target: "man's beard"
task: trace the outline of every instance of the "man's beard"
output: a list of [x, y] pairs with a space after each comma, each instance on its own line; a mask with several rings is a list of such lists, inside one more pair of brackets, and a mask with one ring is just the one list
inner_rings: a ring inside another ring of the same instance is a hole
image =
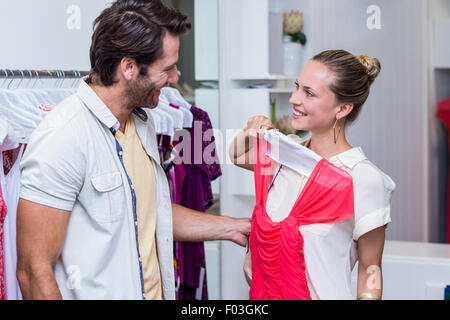
[[135, 80], [130, 81], [127, 85], [124, 92], [124, 100], [126, 108], [130, 110], [133, 110], [137, 108], [149, 108], [151, 109], [156, 108], [159, 102], [159, 96], [155, 95], [159, 88], [151, 80], [143, 76], [139, 76], [139, 78]]

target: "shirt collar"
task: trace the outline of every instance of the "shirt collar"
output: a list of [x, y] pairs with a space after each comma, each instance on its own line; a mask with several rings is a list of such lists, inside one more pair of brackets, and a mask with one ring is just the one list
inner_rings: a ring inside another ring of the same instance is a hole
[[[340, 162], [341, 163], [345, 166], [351, 169], [352, 169], [360, 162], [368, 159], [364, 153], [361, 147], [356, 147], [341, 153], [334, 156], [329, 159], [329, 162], [335, 164]], [[310, 139], [306, 139], [301, 143], [305, 146], [308, 145]]]
[[83, 81], [81, 81], [77, 94], [87, 107], [97, 118], [101, 122], [108, 128], [113, 129], [117, 131], [120, 125], [117, 119], [110, 110], [100, 98], [88, 84], [87, 82], [87, 78], [83, 78]]
[[[100, 98], [88, 84], [87, 81], [87, 76], [81, 82], [77, 94], [80, 98], [85, 104], [88, 108], [98, 119], [101, 122], [108, 128], [116, 131], [119, 129], [120, 125], [117, 119], [110, 110]], [[132, 111], [138, 118], [145, 122], [149, 119], [145, 111], [140, 108], [138, 108]]]
[[330, 162], [340, 161], [342, 164], [351, 169], [352, 169], [360, 162], [368, 159], [364, 153], [361, 147], [356, 147], [341, 153], [330, 158]]

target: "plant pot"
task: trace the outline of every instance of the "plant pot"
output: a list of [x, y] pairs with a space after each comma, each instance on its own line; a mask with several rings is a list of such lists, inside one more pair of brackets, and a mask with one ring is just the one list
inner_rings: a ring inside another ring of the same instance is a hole
[[297, 77], [300, 73], [302, 66], [302, 46], [300, 43], [292, 42], [283, 42], [283, 73], [288, 76]]

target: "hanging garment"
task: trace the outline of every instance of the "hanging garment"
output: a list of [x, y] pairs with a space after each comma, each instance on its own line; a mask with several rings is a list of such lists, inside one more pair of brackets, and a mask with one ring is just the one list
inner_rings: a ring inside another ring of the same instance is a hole
[[[22, 297], [16, 276], [17, 257], [16, 236], [16, 218], [18, 202], [19, 198], [20, 180], [21, 175], [20, 170], [20, 162], [22, 158], [25, 146], [26, 145], [21, 145], [17, 158], [10, 171], [4, 177], [6, 187], [3, 191], [4, 198], [8, 209], [8, 213], [6, 216], [4, 226], [4, 258], [5, 268], [6, 290], [8, 300], [21, 300]], [[1, 175], [4, 172], [0, 172]]]
[[172, 127], [176, 130], [179, 130], [183, 129], [184, 118], [184, 114], [179, 108], [175, 108], [171, 106], [170, 107], [170, 103], [164, 95], [160, 95], [159, 103], [157, 107], [157, 108], [169, 113], [172, 118], [174, 122], [174, 127]]
[[173, 147], [171, 143], [171, 137], [164, 135], [157, 135], [158, 147], [160, 158], [160, 163], [166, 175], [169, 186], [171, 201], [173, 203], [175, 203], [176, 191], [175, 182], [174, 161], [175, 159]]
[[9, 123], [13, 128], [16, 133], [17, 137], [21, 138], [20, 143], [26, 143], [32, 133], [37, 127], [42, 120], [48, 113], [48, 112], [39, 109], [37, 105], [31, 100], [30, 100], [28, 95], [18, 93], [14, 91], [6, 90], [0, 90], [0, 113], [4, 119], [7, 119]]
[[[190, 159], [187, 159], [187, 163], [179, 164], [175, 166], [176, 203], [188, 208], [202, 212], [204, 212], [213, 205], [214, 201], [211, 185], [211, 182], [221, 175], [220, 165], [215, 150], [215, 139], [212, 134], [212, 125], [208, 114], [204, 111], [197, 107], [192, 106], [190, 110], [195, 118], [192, 127], [188, 129], [192, 141], [183, 147], [190, 147]], [[178, 294], [180, 300], [208, 300], [206, 273], [206, 262], [203, 242], [176, 242], [176, 257], [180, 282], [180, 286]], [[174, 141], [174, 145], [181, 159], [183, 159], [184, 153], [182, 147], [182, 141]], [[205, 138], [205, 134], [210, 136]], [[196, 189], [196, 193], [191, 191]]]
[[[18, 203], [14, 204], [14, 195], [17, 190], [14, 184], [15, 180], [18, 184], [19, 164], [22, 152], [24, 147], [18, 149], [19, 143], [19, 137], [16, 136], [16, 132], [9, 122], [0, 117], [0, 299], [16, 299], [20, 297], [17, 293], [14, 259], [15, 252], [15, 218], [11, 226], [9, 215], [15, 216], [15, 208]], [[9, 284], [7, 293], [6, 286], [7, 282]], [[11, 210], [7, 216], [7, 208]], [[13, 239], [14, 244], [10, 244]]]
[[0, 190], [0, 300], [6, 300], [6, 284], [5, 280], [4, 261], [4, 252], [3, 235], [4, 221], [6, 216], [7, 210], [6, 203], [5, 203], [1, 189]]
[[[446, 127], [448, 132], [450, 132], [450, 98], [441, 101], [438, 105], [437, 117], [443, 122]], [[450, 172], [448, 177], [447, 204], [447, 243], [450, 244]], [[449, 146], [448, 150], [450, 155], [450, 137], [449, 135], [448, 144], [449, 142]]]
[[353, 184], [351, 176], [343, 170], [336, 167], [325, 159], [320, 160], [312, 172], [306, 185], [297, 200], [288, 217], [279, 222], [273, 222], [269, 217], [265, 209], [268, 195], [269, 185], [272, 179], [273, 160], [266, 156], [267, 144], [266, 140], [255, 140], [254, 157], [256, 161], [254, 169], [255, 180], [256, 202], [252, 219], [252, 226], [250, 238], [250, 247], [252, 254], [252, 282], [250, 293], [250, 300], [310, 300], [311, 298], [307, 282], [303, 248], [303, 238], [299, 230], [299, 225], [308, 225], [320, 223], [337, 223], [352, 218], [354, 214]]
[[184, 122], [183, 127], [186, 128], [191, 128], [194, 120], [194, 116], [191, 112], [191, 104], [190, 104], [183, 98], [181, 94], [177, 89], [169, 87], [166, 87], [161, 89], [161, 95], [164, 95], [171, 104], [175, 105], [180, 107], [180, 109], [184, 114]]

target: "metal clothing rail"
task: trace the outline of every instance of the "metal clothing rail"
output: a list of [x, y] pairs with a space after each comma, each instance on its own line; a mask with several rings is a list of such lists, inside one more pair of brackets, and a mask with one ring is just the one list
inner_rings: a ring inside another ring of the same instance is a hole
[[90, 71], [67, 70], [69, 71], [63, 70], [18, 70], [0, 69], [0, 79], [13, 79], [17, 78], [28, 79], [42, 79], [49, 78], [60, 79], [65, 78], [63, 79], [72, 78], [70, 79], [80, 78], [89, 75]]

